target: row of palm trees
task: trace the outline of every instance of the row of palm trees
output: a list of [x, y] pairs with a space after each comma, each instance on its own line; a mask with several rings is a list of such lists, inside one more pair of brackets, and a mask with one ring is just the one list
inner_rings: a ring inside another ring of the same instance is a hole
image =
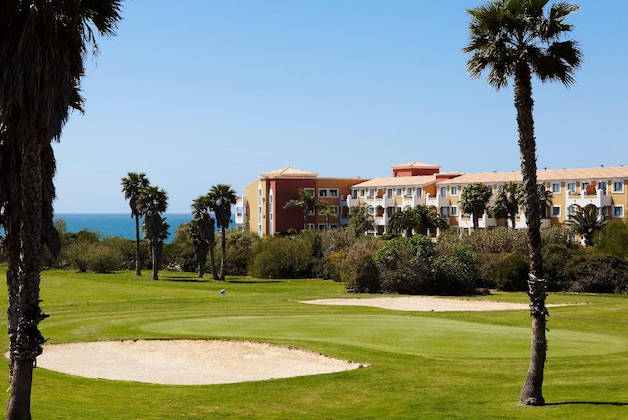
[[[519, 213], [520, 206], [525, 206], [525, 198], [523, 186], [516, 182], [507, 182], [499, 187], [494, 204], [490, 207], [488, 204], [492, 196], [492, 192], [490, 188], [482, 183], [473, 183], [466, 186], [462, 191], [459, 206], [460, 211], [464, 214], [470, 214], [472, 218], [474, 231], [479, 228], [479, 219], [486, 210], [490, 210], [495, 217], [499, 219], [504, 219], [510, 222], [511, 228], [515, 228], [516, 218]], [[544, 184], [540, 183], [537, 186], [537, 192], [539, 199], [539, 214], [541, 218], [546, 214], [546, 208], [551, 205], [552, 193], [546, 189]]]
[[[198, 265], [198, 277], [203, 279], [208, 253], [210, 257], [210, 266], [214, 280], [224, 280], [226, 273], [227, 254], [226, 249], [226, 232], [231, 222], [231, 208], [237, 201], [237, 194], [228, 184], [218, 184], [210, 188], [208, 193], [193, 200], [192, 207], [193, 220], [189, 223], [189, 234], [192, 241]], [[216, 268], [214, 251], [215, 241], [215, 230], [217, 226], [221, 231], [221, 265], [219, 274]]]
[[[193, 201], [191, 206], [193, 219], [189, 224], [188, 232], [193, 244], [199, 269], [199, 279], [204, 276], [208, 253], [210, 256], [210, 262], [213, 278], [217, 280], [225, 280], [226, 271], [226, 233], [231, 221], [231, 206], [236, 203], [237, 197], [236, 193], [228, 184], [219, 184], [212, 187], [208, 193], [199, 197]], [[131, 217], [135, 219], [136, 253], [136, 276], [141, 276], [140, 245], [140, 218], [144, 219], [142, 229], [149, 244], [152, 262], [152, 280], [158, 280], [158, 273], [164, 242], [167, 238], [169, 226], [162, 214], [167, 210], [167, 192], [151, 184], [145, 173], [128, 172], [127, 177], [122, 178], [122, 191], [129, 202]], [[219, 274], [216, 269], [214, 258], [215, 234], [216, 226], [221, 230], [221, 268]]]
[[128, 172], [128, 176], [121, 179], [122, 191], [129, 202], [131, 210], [131, 216], [135, 221], [136, 251], [136, 267], [135, 272], [136, 276], [141, 276], [140, 245], [140, 218], [144, 218], [142, 228], [148, 241], [152, 266], [152, 280], [158, 280], [158, 270], [165, 240], [167, 239], [169, 226], [162, 214], [166, 212], [168, 196], [166, 191], [156, 186], [151, 186], [150, 182], [145, 173]]

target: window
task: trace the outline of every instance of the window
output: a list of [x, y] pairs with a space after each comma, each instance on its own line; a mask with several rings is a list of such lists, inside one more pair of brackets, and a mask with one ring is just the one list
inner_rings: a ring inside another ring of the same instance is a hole
[[443, 187], [445, 186], [441, 187], [440, 188], [440, 197], [442, 198], [446, 198], [447, 196], [447, 187]]
[[369, 198], [373, 198], [375, 195], [375, 190], [374, 188], [370, 188], [368, 194]]
[[607, 181], [599, 180], [596, 185], [597, 189], [603, 191], [604, 194], [606, 194], [607, 186]]
[[616, 193], [622, 193], [624, 184], [623, 181], [614, 181], [613, 184], [613, 192]]
[[613, 217], [623, 217], [624, 213], [624, 209], [623, 206], [613, 206]]
[[352, 192], [352, 199], [353, 197], [357, 198], [358, 196], [358, 191], [357, 189], [353, 189]]
[[307, 223], [306, 225], [306, 229], [309, 230], [314, 230], [315, 228], [315, 224], [313, 223]]
[[368, 209], [368, 213], [369, 215], [373, 215], [374, 213], [374, 208], [373, 206], [369, 206]]
[[575, 193], [576, 191], [576, 183], [574, 182], [571, 182], [567, 183], [567, 191], [571, 193]]
[[602, 217], [606, 217], [608, 214], [608, 210], [606, 206], [599, 208], [600, 214]]
[[451, 206], [450, 209], [450, 215], [453, 216], [457, 216], [458, 208], [457, 206]]
[[572, 205], [568, 207], [568, 215], [571, 216], [575, 215], [576, 214], [578, 210], [578, 206], [576, 205]]
[[326, 189], [319, 189], [318, 194], [319, 197], [327, 197], [328, 195], [328, 190]]
[[315, 189], [313, 188], [305, 188], [302, 190], [306, 193], [308, 193], [313, 197], [315, 197]]
[[561, 192], [561, 184], [559, 183], [552, 183], [551, 190], [553, 194], [560, 194]]
[[387, 191], [387, 198], [392, 199], [393, 197], [393, 190], [392, 188], [388, 188]]
[[552, 206], [552, 211], [551, 216], [554, 217], [560, 217], [561, 213], [561, 207], [559, 206]]
[[411, 197], [412, 195], [412, 189], [411, 187], [407, 187], [406, 190], [406, 197]]
[[442, 207], [441, 206], [440, 211], [441, 216], [446, 217], [448, 216], [448, 208], [446, 207]]
[[339, 192], [338, 189], [329, 189], [329, 196], [332, 197], [338, 197]]
[[330, 206], [329, 208], [331, 212], [332, 213], [336, 215], [337, 215], [339, 210], [338, 206]]
[[315, 214], [315, 210], [311, 209], [309, 210], [308, 210], [307, 214], [310, 215], [310, 216]]
[[421, 187], [417, 187], [416, 190], [416, 196], [419, 198], [423, 197], [422, 196], [422, 189]]
[[402, 196], [402, 188], [397, 188], [396, 191], [396, 196], [398, 197]]
[[365, 196], [366, 192], [366, 190], [364, 189], [360, 189], [360, 196], [363, 197]]
[[453, 197], [454, 196], [458, 194], [458, 187], [456, 186], [451, 186], [450, 193]]

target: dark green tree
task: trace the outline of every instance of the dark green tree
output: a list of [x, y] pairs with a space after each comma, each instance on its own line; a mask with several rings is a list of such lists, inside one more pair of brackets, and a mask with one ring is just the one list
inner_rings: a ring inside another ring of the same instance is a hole
[[71, 108], [82, 112], [83, 102], [80, 90], [81, 79], [85, 73], [84, 60], [89, 47], [96, 47], [96, 35], [112, 35], [119, 18], [120, 0], [87, 1], [8, 0], [3, 2], [0, 17], [0, 130], [0, 197], [1, 221], [6, 234], [4, 244], [8, 257], [7, 279], [8, 293], [8, 325], [10, 353], [10, 391], [7, 407], [7, 419], [29, 419], [33, 368], [45, 340], [38, 328], [38, 323], [46, 317], [40, 306], [39, 291], [41, 271], [45, 245], [54, 253], [59, 252], [59, 239], [53, 224], [54, 177], [56, 166], [51, 142], [59, 140]]
[[470, 43], [462, 50], [470, 55], [466, 68], [472, 78], [478, 78], [488, 69], [487, 82], [498, 90], [508, 85], [510, 79], [514, 79], [514, 89], [523, 182], [524, 210], [528, 226], [528, 238], [530, 269], [529, 282], [529, 293], [531, 301], [532, 337], [530, 365], [526, 379], [520, 395], [520, 403], [524, 405], [543, 405], [542, 385], [547, 346], [545, 333], [546, 329], [545, 282], [543, 278], [540, 227], [540, 202], [537, 185], [536, 144], [534, 129], [532, 89], [532, 75], [536, 76], [542, 81], [558, 81], [569, 87], [574, 81], [573, 74], [581, 63], [581, 51], [575, 41], [563, 39], [573, 29], [572, 25], [566, 22], [566, 17], [580, 8], [576, 5], [565, 2], [558, 2], [551, 5], [546, 16], [545, 10], [550, 0], [494, 0], [467, 11], [472, 17], [469, 25]]
[[125, 195], [125, 199], [129, 200], [129, 204], [131, 211], [131, 216], [135, 221], [135, 234], [136, 250], [135, 273], [136, 276], [141, 276], [140, 243], [140, 219], [143, 215], [140, 213], [137, 202], [139, 195], [143, 189], [150, 186], [150, 182], [145, 173], [141, 173], [129, 172], [127, 176], [121, 179], [122, 191]]
[[236, 203], [237, 199], [236, 192], [232, 189], [230, 185], [223, 184], [219, 184], [212, 187], [208, 195], [213, 207], [212, 208], [215, 215], [217, 227], [221, 229], [221, 268], [219, 276], [219, 280], [224, 280], [226, 273], [227, 256], [226, 245], [226, 230], [228, 229], [231, 222], [231, 207]]
[[479, 218], [487, 208], [488, 203], [492, 195], [491, 189], [487, 186], [481, 183], [473, 183], [464, 187], [461, 194], [459, 205], [461, 212], [472, 215], [473, 227], [474, 231], [478, 230], [479, 224]]
[[591, 205], [580, 209], [574, 214], [569, 216], [566, 225], [583, 238], [586, 246], [594, 246], [594, 235], [601, 230], [607, 222], [603, 217], [599, 215], [597, 207]]
[[169, 226], [161, 215], [166, 211], [168, 197], [166, 191], [161, 189], [157, 186], [152, 186], [142, 189], [138, 197], [138, 204], [139, 210], [144, 216], [144, 221], [143, 228], [148, 242], [151, 255], [152, 269], [152, 280], [158, 280], [158, 271], [160, 264], [160, 257], [165, 239], [167, 239]]
[[368, 206], [364, 205], [365, 206], [355, 206], [351, 207], [348, 216], [348, 228], [354, 231], [356, 236], [357, 237], [365, 235], [368, 231], [373, 231], [375, 226], [374, 219], [368, 212]]

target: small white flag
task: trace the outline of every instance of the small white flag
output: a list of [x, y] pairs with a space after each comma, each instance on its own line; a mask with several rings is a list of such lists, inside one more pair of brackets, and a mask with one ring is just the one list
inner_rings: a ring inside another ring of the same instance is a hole
[[226, 289], [222, 288], [224, 289], [220, 290], [220, 295], [222, 296], [226, 296]]

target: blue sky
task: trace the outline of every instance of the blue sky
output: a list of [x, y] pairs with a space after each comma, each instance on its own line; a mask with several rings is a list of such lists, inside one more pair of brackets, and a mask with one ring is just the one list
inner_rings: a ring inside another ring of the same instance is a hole
[[[100, 55], [87, 58], [88, 73], [82, 83], [86, 112], [72, 114], [55, 149], [58, 168], [55, 183], [57, 190], [56, 213], [129, 213], [119, 182], [129, 172], [145, 172], [152, 183], [168, 191], [170, 213], [189, 213], [191, 201], [219, 183], [229, 184], [239, 193], [261, 173], [287, 166], [318, 172], [320, 177], [390, 177], [392, 165], [417, 160], [442, 165], [441, 171], [483, 172], [520, 170], [512, 86], [497, 92], [482, 79], [472, 80], [465, 71], [468, 57], [461, 51], [468, 41], [468, 10], [485, 2], [473, 0], [422, 1], [418, 0], [126, 0], [116, 37], [99, 40]], [[625, 147], [628, 112], [626, 76], [628, 72], [628, 3], [624, 0], [580, 0], [581, 10], [568, 20], [576, 26], [571, 38], [579, 41], [585, 57], [572, 88], [534, 81], [533, 92], [539, 169], [579, 168], [628, 164]]]

